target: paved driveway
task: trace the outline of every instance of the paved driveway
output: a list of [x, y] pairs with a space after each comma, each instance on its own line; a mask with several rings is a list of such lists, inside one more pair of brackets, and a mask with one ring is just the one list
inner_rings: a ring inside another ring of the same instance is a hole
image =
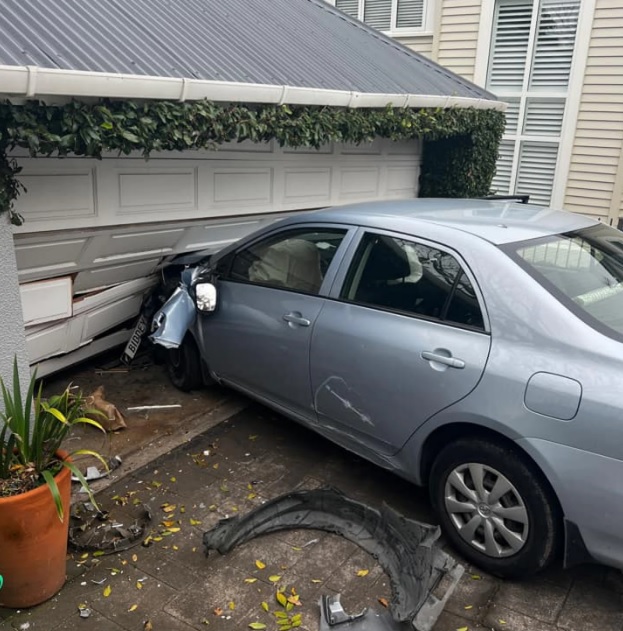
[[[44, 605], [25, 612], [0, 611], [0, 627], [52, 631], [83, 629], [96, 631], [145, 630], [161, 631], [247, 629], [250, 623], [265, 623], [267, 629], [279, 630], [273, 611], [281, 609], [275, 596], [278, 585], [297, 592], [301, 603], [289, 615], [300, 613], [301, 629], [317, 630], [319, 594], [341, 592], [346, 610], [353, 613], [368, 605], [381, 607], [379, 600], [391, 597], [387, 579], [374, 560], [354, 545], [338, 537], [314, 531], [289, 531], [257, 538], [225, 556], [202, 556], [201, 533], [222, 517], [245, 512], [265, 500], [297, 487], [335, 486], [356, 499], [378, 506], [383, 501], [410, 517], [424, 521], [433, 520], [425, 493], [259, 406], [253, 406], [121, 480], [100, 494], [101, 502], [121, 524], [134, 520], [139, 502], [149, 502], [155, 513], [150, 547], [139, 546], [120, 554], [96, 557], [74, 553], [67, 566], [71, 579], [59, 595]], [[600, 567], [583, 567], [568, 573], [555, 569], [543, 576], [524, 583], [503, 582], [469, 567], [434, 631], [493, 629], [497, 631], [572, 631], [621, 631], [623, 627], [623, 581], [619, 573]], [[79, 606], [90, 608], [89, 618], [79, 619]]]

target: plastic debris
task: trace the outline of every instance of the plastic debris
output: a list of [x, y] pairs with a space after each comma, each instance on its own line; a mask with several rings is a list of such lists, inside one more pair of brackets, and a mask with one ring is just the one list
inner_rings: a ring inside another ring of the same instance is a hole
[[358, 631], [364, 631], [368, 622], [373, 619], [375, 626], [366, 628], [378, 630], [403, 628], [396, 623], [410, 622], [417, 631], [431, 631], [435, 623], [463, 573], [464, 569], [435, 543], [440, 535], [440, 528], [406, 518], [385, 504], [378, 510], [349, 498], [335, 489], [318, 489], [292, 492], [273, 499], [245, 515], [224, 519], [204, 534], [203, 540], [206, 556], [212, 549], [224, 554], [259, 535], [294, 528], [316, 529], [340, 535], [356, 544], [375, 558], [389, 577], [392, 588], [392, 597], [389, 605], [393, 626], [379, 626], [375, 623], [384, 616], [374, 613], [356, 620]]

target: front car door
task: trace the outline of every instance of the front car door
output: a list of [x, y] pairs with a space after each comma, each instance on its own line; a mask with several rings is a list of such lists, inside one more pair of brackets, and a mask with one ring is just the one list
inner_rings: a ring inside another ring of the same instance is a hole
[[437, 245], [382, 231], [362, 231], [344, 280], [334, 288], [314, 327], [311, 350], [311, 372], [314, 401], [319, 423], [339, 441], [387, 454], [398, 452], [417, 427], [438, 411], [466, 396], [478, 384], [489, 353], [490, 341], [482, 308], [471, 275], [455, 254]]
[[315, 421], [312, 401], [309, 368], [309, 351], [311, 331], [325, 300], [322, 296], [332, 282], [334, 265], [349, 227], [307, 225], [303, 228], [284, 229], [242, 246], [217, 264], [218, 307], [214, 313], [200, 316], [198, 331], [204, 356], [211, 370], [227, 382], [279, 408], [283, 408], [310, 421]]

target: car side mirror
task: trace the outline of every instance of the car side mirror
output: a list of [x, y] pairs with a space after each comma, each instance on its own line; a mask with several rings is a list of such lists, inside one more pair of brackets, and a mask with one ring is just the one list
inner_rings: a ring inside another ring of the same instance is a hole
[[217, 302], [217, 292], [216, 288], [212, 283], [202, 282], [195, 285], [196, 305], [198, 310], [202, 312], [211, 312], [215, 311]]

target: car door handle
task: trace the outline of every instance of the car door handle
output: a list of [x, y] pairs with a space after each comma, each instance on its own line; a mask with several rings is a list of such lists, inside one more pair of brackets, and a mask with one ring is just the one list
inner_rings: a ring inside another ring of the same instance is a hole
[[420, 354], [422, 358], [428, 361], [434, 362], [458, 369], [462, 369], [465, 367], [465, 363], [463, 360], [449, 356], [442, 355], [432, 352], [428, 351], [424, 351]]
[[303, 327], [307, 327], [311, 325], [311, 321], [303, 317], [300, 313], [296, 312], [288, 313], [282, 316], [283, 320], [291, 324], [296, 324]]

